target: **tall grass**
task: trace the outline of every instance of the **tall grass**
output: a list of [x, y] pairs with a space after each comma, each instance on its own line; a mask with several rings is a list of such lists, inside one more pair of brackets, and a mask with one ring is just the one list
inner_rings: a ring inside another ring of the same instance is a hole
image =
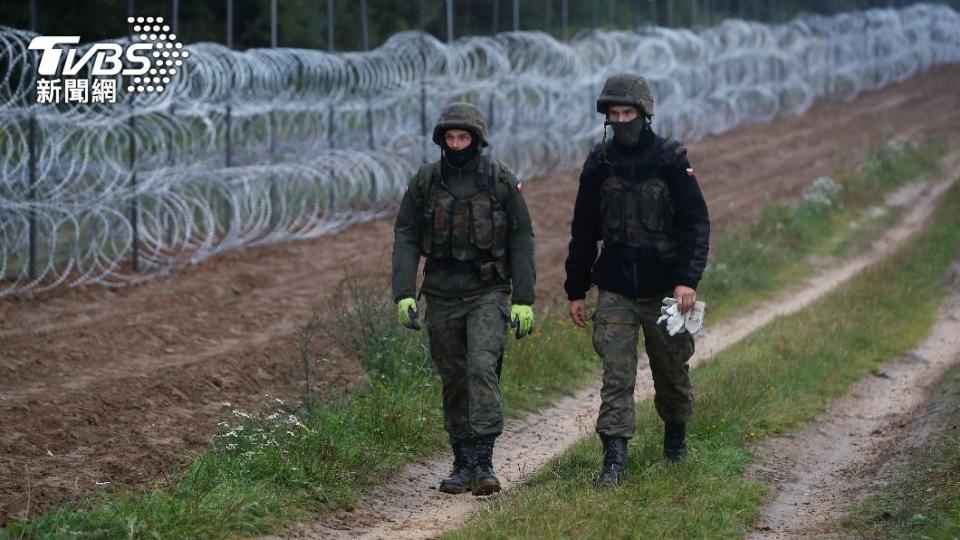
[[866, 209], [881, 203], [886, 194], [909, 182], [931, 177], [940, 171], [939, 157], [944, 151], [944, 147], [933, 145], [920, 147], [897, 141], [891, 141], [873, 153], [865, 164], [856, 172], [838, 173], [835, 178], [820, 178], [809, 187], [799, 201], [774, 203], [763, 210], [755, 221], [732, 230], [719, 241], [698, 289], [698, 295], [708, 301], [712, 318], [725, 318], [745, 305], [769, 298], [787, 285], [812, 274], [817, 265], [810, 260], [810, 256], [842, 256], [861, 248], [890, 221], [892, 213], [886, 212], [874, 215], [863, 215]]

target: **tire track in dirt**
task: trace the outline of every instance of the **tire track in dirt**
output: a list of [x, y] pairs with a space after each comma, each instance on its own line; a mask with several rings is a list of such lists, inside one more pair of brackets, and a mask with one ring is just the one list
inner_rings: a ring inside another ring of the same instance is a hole
[[[451, 457], [446, 455], [437, 459], [412, 465], [384, 485], [377, 488], [375, 496], [349, 511], [339, 511], [321, 521], [297, 526], [286, 532], [283, 538], [385, 538], [396, 539], [431, 538], [462, 524], [485, 504], [483, 500], [466, 495], [447, 495], [433, 489], [447, 473]], [[921, 230], [932, 214], [940, 197], [960, 178], [960, 152], [956, 151], [946, 158], [946, 179], [927, 185], [920, 192], [908, 186], [887, 198], [909, 208], [898, 223], [873, 244], [869, 251], [819, 275], [796, 288], [777, 295], [784, 300], [712, 328], [706, 328], [697, 340], [697, 351], [690, 363], [692, 368], [704, 364], [719, 352], [780, 317], [801, 310], [902, 247], [908, 239]], [[594, 383], [557, 402], [552, 406], [521, 421], [508, 424], [495, 452], [494, 463], [505, 492], [510, 490], [582, 438], [593, 433], [599, 396], [599, 389]], [[636, 400], [647, 400], [653, 397], [653, 382], [644, 369], [637, 374]], [[913, 198], [901, 195], [910, 192], [917, 194]], [[641, 366], [646, 365], [645, 358], [641, 358]]]
[[[392, 238], [392, 217], [358, 225], [328, 237], [228, 253], [144, 284], [113, 290], [90, 286], [29, 299], [0, 301], [0, 455], [0, 524], [22, 514], [29, 484], [35, 510], [45, 508], [97, 487], [94, 481], [148, 483], [207, 443], [224, 400], [255, 408], [264, 392], [281, 394], [289, 389], [282, 379], [296, 355], [292, 343], [298, 329], [351, 268], [387, 272]], [[852, 103], [822, 103], [801, 117], [779, 119], [771, 124], [746, 126], [689, 146], [708, 201], [716, 231], [749, 218], [769, 200], [797, 194], [817, 176], [858, 165], [865, 154], [864, 137], [880, 143], [896, 133], [910, 137], [953, 136], [960, 121], [960, 93], [942, 91], [960, 82], [960, 66], [943, 66], [888, 89], [864, 95]], [[524, 187], [536, 228], [539, 310], [562, 297], [563, 266], [577, 181], [575, 172], [542, 177]], [[359, 380], [363, 371], [355, 360], [336, 358], [335, 351], [318, 350], [317, 355], [331, 358], [321, 382]]]
[[855, 384], [846, 395], [835, 401], [820, 419], [796, 434], [771, 437], [756, 447], [757, 459], [747, 468], [749, 474], [775, 487], [775, 495], [765, 504], [749, 538], [759, 540], [779, 538], [822, 538], [843, 536], [831, 526], [850, 505], [866, 497], [876, 484], [881, 467], [898, 458], [909, 440], [921, 441], [925, 439], [921, 432], [926, 426], [919, 421], [932, 388], [943, 375], [960, 361], [960, 282], [956, 282], [940, 311], [938, 320], [931, 332], [916, 349], [880, 367], [879, 376], [869, 376]]

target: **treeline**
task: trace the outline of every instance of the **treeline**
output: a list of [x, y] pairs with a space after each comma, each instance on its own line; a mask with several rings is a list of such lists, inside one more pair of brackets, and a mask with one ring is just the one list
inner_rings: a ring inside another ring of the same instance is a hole
[[[828, 14], [871, 7], [897, 7], [914, 3], [902, 0], [519, 0], [512, 0], [453, 0], [453, 36], [484, 35], [513, 29], [546, 31], [558, 38], [571, 37], [584, 28], [632, 29], [641, 24], [684, 26], [714, 24], [731, 17], [778, 22], [788, 20], [801, 12]], [[448, 39], [447, 0], [332, 0], [332, 17], [328, 17], [328, 0], [277, 0], [277, 40], [278, 46], [329, 49], [346, 50], [363, 49], [363, 7], [366, 6], [367, 45], [375, 48], [396, 32], [423, 28], [441, 40]], [[228, 0], [193, 2], [182, 0], [18, 0], [0, 3], [0, 24], [29, 30], [33, 20], [37, 32], [49, 35], [79, 34], [85, 42], [125, 35], [128, 31], [125, 20], [132, 2], [135, 15], [162, 16], [172, 21], [174, 5], [179, 5], [176, 26], [181, 42], [189, 43], [201, 41], [227, 42]], [[235, 48], [269, 47], [271, 43], [271, 0], [233, 0], [232, 42]], [[960, 10], [960, 0], [952, 0], [946, 3]], [[31, 18], [31, 3], [36, 8]]]

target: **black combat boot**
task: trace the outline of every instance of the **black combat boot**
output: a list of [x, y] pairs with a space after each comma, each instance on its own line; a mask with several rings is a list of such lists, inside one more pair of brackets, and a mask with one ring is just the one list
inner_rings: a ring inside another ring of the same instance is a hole
[[685, 460], [687, 455], [685, 439], [685, 423], [666, 423], [664, 434], [664, 457], [671, 462], [681, 462]]
[[454, 457], [453, 468], [449, 476], [441, 481], [439, 491], [452, 494], [460, 494], [469, 491], [473, 488], [474, 469], [476, 461], [475, 450], [473, 446], [473, 440], [468, 438], [460, 441], [450, 443], [453, 449]]
[[600, 433], [600, 438], [603, 444], [603, 450], [604, 456], [602, 468], [593, 481], [599, 487], [611, 487], [619, 484], [626, 474], [626, 462], [628, 451], [628, 439], [624, 437], [608, 436]]
[[496, 435], [485, 435], [473, 439], [476, 451], [476, 464], [474, 469], [473, 480], [474, 480], [472, 494], [476, 496], [490, 495], [501, 490], [499, 481], [494, 474], [492, 463], [492, 456]]

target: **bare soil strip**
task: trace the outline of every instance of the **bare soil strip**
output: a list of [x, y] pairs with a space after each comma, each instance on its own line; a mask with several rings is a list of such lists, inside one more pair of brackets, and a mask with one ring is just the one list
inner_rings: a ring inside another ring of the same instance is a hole
[[[452, 496], [433, 490], [448, 471], [451, 457], [443, 456], [434, 460], [412, 465], [376, 491], [375, 495], [357, 507], [342, 511], [318, 522], [300, 525], [285, 534], [291, 537], [382, 538], [429, 538], [462, 524], [482, 506], [483, 500], [468, 495]], [[947, 160], [947, 178], [926, 186], [919, 191], [909, 186], [888, 198], [888, 202], [901, 203], [909, 209], [899, 222], [872, 245], [870, 251], [816, 277], [800, 287], [779, 295], [783, 300], [716, 327], [706, 329], [697, 339], [697, 353], [691, 362], [691, 368], [705, 363], [717, 353], [779, 317], [801, 310], [868, 267], [894, 252], [923, 227], [932, 214], [937, 202], [960, 174], [960, 153], [954, 152]], [[548, 409], [509, 425], [498, 441], [494, 464], [506, 492], [582, 438], [593, 433], [600, 391], [594, 383], [559, 401]], [[638, 401], [653, 397], [652, 380], [643, 369], [638, 375], [636, 394]], [[913, 192], [913, 198], [903, 195]]]
[[876, 484], [881, 467], [899, 456], [906, 441], [925, 438], [919, 432], [926, 427], [918, 418], [927, 402], [930, 390], [943, 375], [960, 360], [960, 283], [955, 285], [940, 312], [939, 320], [927, 338], [913, 351], [883, 366], [879, 373], [860, 381], [843, 397], [832, 404], [819, 420], [797, 434], [769, 438], [757, 447], [758, 458], [750, 467], [749, 473], [776, 487], [775, 494], [764, 506], [750, 538], [758, 539], [844, 536], [830, 526], [849, 505], [865, 497]]
[[[28, 490], [33, 514], [81, 493], [109, 489], [119, 484], [151, 485], [208, 443], [225, 400], [255, 410], [265, 392], [280, 395], [289, 387], [282, 380], [296, 356], [293, 345], [296, 332], [351, 267], [388, 271], [393, 218], [387, 217], [323, 238], [228, 253], [142, 285], [113, 291], [91, 286], [28, 300], [0, 300], [0, 527], [9, 519], [25, 519]], [[960, 82], [960, 65], [946, 65], [883, 90], [862, 95], [851, 103], [820, 103], [801, 117], [781, 118], [769, 124], [747, 126], [688, 145], [709, 206], [717, 238], [726, 225], [748, 220], [769, 201], [797, 195], [818, 176], [861, 165], [870, 146], [897, 136], [917, 141], [930, 137], [955, 138], [960, 120], [960, 93], [951, 91]], [[524, 185], [537, 236], [538, 310], [563, 297], [561, 288], [577, 174], [570, 172], [550, 175]], [[362, 379], [363, 369], [356, 361], [331, 357], [323, 383], [339, 380], [347, 392], [351, 381]]]

